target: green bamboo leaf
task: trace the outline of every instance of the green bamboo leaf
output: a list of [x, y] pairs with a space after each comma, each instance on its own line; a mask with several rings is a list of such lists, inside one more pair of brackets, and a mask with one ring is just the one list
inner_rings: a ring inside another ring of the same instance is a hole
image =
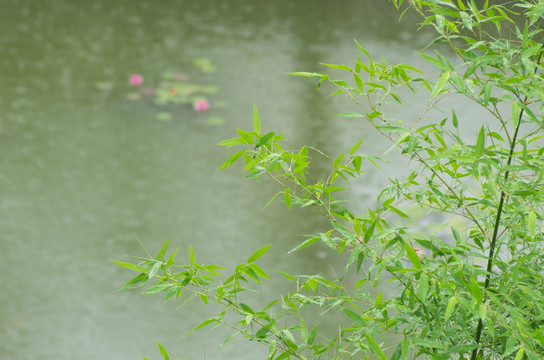
[[130, 263], [121, 261], [111, 260], [111, 261], [120, 266], [127, 269], [139, 272], [147, 272], [150, 270], [149, 267], [146, 267]]
[[482, 127], [479, 132], [477, 140], [475, 147], [475, 156], [478, 160], [483, 154], [485, 146], [485, 130], [483, 126]]
[[473, 278], [471, 276], [471, 283], [470, 292], [471, 294], [478, 303], [478, 304], [482, 304], [483, 302], [483, 297], [482, 292], [480, 286], [477, 281]]
[[367, 334], [365, 334], [368, 344], [372, 352], [377, 359], [382, 360], [387, 360], [387, 358], [385, 354], [381, 349], [380, 347], [372, 337]]
[[261, 339], [265, 338], [267, 334], [273, 326], [274, 324], [273, 322], [269, 322], [269, 323], [262, 327], [255, 335], [255, 336], [257, 339]]
[[245, 153], [245, 150], [240, 150], [232, 155], [223, 163], [219, 169], [224, 169], [229, 167]]
[[312, 244], [321, 240], [321, 238], [319, 237], [315, 237], [308, 239], [303, 242], [295, 247], [296, 248], [291, 249], [288, 253], [289, 254], [296, 251], [304, 248]]
[[121, 287], [120, 290], [133, 289], [137, 288], [141, 286], [146, 283], [149, 279], [148, 275], [146, 273], [142, 273], [130, 280]]
[[405, 250], [409, 259], [416, 268], [417, 269], [421, 269], [421, 261], [415, 250], [412, 247], [407, 241], [404, 241], [404, 244]]
[[163, 356], [164, 360], [168, 360], [170, 359], [168, 354], [167, 353], [167, 352], [163, 346], [158, 342], [158, 346], [160, 351]]
[[246, 142], [244, 139], [240, 138], [234, 138], [230, 139], [224, 140], [218, 143], [217, 144], [217, 145], [222, 146], [229, 147], [237, 145], [246, 144]]
[[247, 132], [241, 129], [237, 128], [237, 132], [244, 141], [245, 144], [252, 144], [253, 142], [254, 141], [252, 136]]
[[275, 132], [269, 132], [261, 137], [255, 146], [257, 148], [262, 146], [268, 142], [275, 134]]
[[283, 360], [290, 359], [291, 357], [291, 356], [290, 352], [286, 351], [284, 352], [274, 359], [275, 360]]
[[217, 319], [215, 318], [211, 318], [202, 322], [186, 334], [187, 335], [188, 335], [196, 331], [201, 328], [213, 323], [217, 322]]
[[160, 262], [156, 262], [149, 273], [148, 278], [150, 279], [154, 277], [158, 272], [163, 264]]
[[451, 74], [450, 71], [447, 71], [443, 73], [437, 82], [434, 88], [431, 93], [431, 99], [433, 99], [444, 87], [447, 83], [449, 79]]
[[249, 266], [257, 275], [267, 279], [269, 279], [269, 278], [268, 274], [257, 265], [253, 263], [249, 264]]
[[362, 326], [366, 326], [367, 325], [366, 321], [363, 320], [363, 318], [354, 312], [348, 309], [344, 308], [342, 310], [351, 320], [357, 324]]
[[376, 219], [375, 221], [371, 223], [371, 224], [366, 231], [364, 235], [364, 236], [363, 240], [365, 244], [368, 243], [370, 239], [374, 232], [376, 224]]
[[460, 243], [461, 241], [460, 235], [459, 234], [455, 228], [451, 227], [451, 230], [454, 237], [456, 241], [456, 243]]
[[179, 247], [172, 252], [168, 259], [166, 264], [169, 266], [174, 264], [177, 253], [179, 249]]
[[261, 130], [260, 118], [259, 115], [257, 107], [254, 103], [253, 106], [253, 126], [256, 133], [259, 134]]
[[467, 29], [472, 30], [473, 22], [469, 14], [463, 11], [461, 11], [460, 14], [461, 19], [463, 23], [463, 24]]
[[517, 128], [518, 124], [520, 119], [521, 109], [518, 103], [519, 102], [514, 101], [512, 104], [511, 109], [511, 119], [514, 129]]
[[174, 285], [172, 284], [158, 284], [149, 288], [144, 291], [145, 294], [153, 294], [161, 292], [166, 290], [172, 287]]
[[312, 72], [289, 72], [288, 74], [293, 76], [308, 77], [318, 77], [324, 79], [329, 79], [329, 76], [328, 76], [324, 74]]
[[189, 256], [190, 264], [194, 265], [196, 264], [196, 260], [194, 251], [192, 247], [193, 246], [190, 246], [189, 251]]
[[255, 261], [265, 254], [267, 252], [271, 245], [269, 244], [265, 246], [256, 251], [248, 258], [246, 262], [249, 263], [251, 263]]
[[435, 17], [436, 21], [436, 26], [438, 31], [441, 32], [442, 32], [445, 25], [445, 19], [442, 15], [438, 15], [438, 13]]
[[451, 316], [454, 310], [457, 303], [457, 299], [456, 296], [453, 296], [449, 299], [444, 316], [444, 321], [447, 321]]
[[362, 138], [350, 149], [349, 154], [350, 156], [354, 154], [355, 152], [360, 146], [363, 140], [363, 138]]
[[360, 70], [360, 66], [358, 70], [356, 67], [356, 72], [353, 73], [354, 80], [356, 84], [358, 89], [362, 92], [364, 91], [364, 84], [363, 80], [359, 74], [358, 73]]
[[168, 247], [169, 241], [168, 239], [164, 244], [160, 251], [159, 252], [155, 259], [161, 261], [163, 259], [164, 255], [166, 252]]
[[278, 270], [282, 276], [283, 276], [287, 279], [291, 281], [295, 281], [295, 282], [297, 281], [295, 277], [290, 274], [287, 273], [280, 270]]
[[427, 274], [423, 272], [420, 276], [419, 282], [419, 286], [417, 290], [417, 294], [420, 300], [422, 301], [426, 301], [426, 299], [429, 289], [429, 278]]
[[458, 119], [456, 114], [454, 110], [452, 108], [452, 121], [455, 128], [458, 128]]
[[351, 112], [349, 113], [344, 113], [334, 114], [333, 117], [341, 117], [358, 118], [363, 118], [366, 116], [364, 115], [359, 113]]
[[484, 304], [480, 304], [479, 307], [479, 317], [481, 320], [485, 320], [487, 315], [487, 306]]
[[171, 287], [167, 294], [165, 298], [165, 302], [166, 302], [174, 296], [181, 296], [182, 292], [181, 287], [179, 286], [174, 286], [172, 287]]
[[398, 215], [403, 218], [409, 218], [409, 216], [397, 208], [392, 205], [388, 205], [388, 207], [387, 208]]
[[290, 188], [285, 188], [284, 193], [284, 201], [289, 209], [291, 209], [292, 201], [291, 195], [290, 192]]
[[334, 160], [333, 165], [334, 168], [338, 167], [338, 166], [343, 159], [344, 155], [343, 151], [338, 157]]
[[523, 347], [521, 347], [516, 354], [516, 355], [514, 360], [522, 360], [524, 357], [525, 348]]
[[261, 284], [261, 282], [258, 276], [255, 272], [254, 270], [249, 267], [248, 267], [244, 269], [243, 273], [247, 275], [250, 278], [256, 282], [256, 283]]
[[430, 56], [420, 53], [419, 56], [421, 57], [430, 64], [436, 67], [441, 69], [443, 71], [448, 71], [448, 67], [446, 63], [445, 65], [441, 59], [436, 59]]
[[358, 46], [359, 50], [365, 54], [371, 61], [372, 59], [372, 58], [368, 51], [358, 42], [354, 39], [355, 44]]
[[528, 227], [530, 236], [532, 237], [535, 235], [536, 223], [536, 214], [534, 211], [530, 211], [528, 215]]
[[356, 239], [355, 234], [346, 227], [343, 225], [337, 222], [331, 222], [334, 228], [341, 234], [346, 238], [347, 238], [354, 241]]
[[316, 337], [317, 333], [318, 325], [315, 325], [312, 329], [308, 338], [307, 344], [312, 345]]
[[458, 345], [451, 348], [449, 350], [450, 353], [466, 353], [471, 351], [475, 349], [480, 345], [477, 344], [461, 344], [463, 345]]
[[340, 64], [336, 64], [320, 63], [320, 65], [323, 65], [328, 67], [331, 68], [345, 70], [352, 72], [354, 71], [349, 67], [350, 66]]

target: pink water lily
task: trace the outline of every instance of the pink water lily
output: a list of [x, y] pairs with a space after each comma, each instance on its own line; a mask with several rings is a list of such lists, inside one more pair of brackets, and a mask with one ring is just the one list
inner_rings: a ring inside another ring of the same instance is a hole
[[198, 112], [202, 112], [207, 110], [211, 107], [210, 106], [209, 102], [204, 99], [199, 99], [193, 103], [193, 109]]
[[129, 78], [129, 83], [133, 86], [138, 86], [142, 84], [143, 82], [143, 76], [138, 74], [131, 74]]

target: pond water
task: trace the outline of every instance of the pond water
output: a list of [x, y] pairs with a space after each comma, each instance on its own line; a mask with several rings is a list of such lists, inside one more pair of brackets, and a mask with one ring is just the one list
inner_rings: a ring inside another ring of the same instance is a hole
[[[243, 342], [217, 351], [217, 346], [229, 333], [221, 330], [182, 336], [202, 319], [198, 313], [179, 309], [174, 301], [164, 304], [162, 296], [147, 297], [136, 292], [118, 292], [119, 287], [132, 276], [108, 260], [127, 260], [127, 255], [144, 255], [138, 240], [155, 253], [166, 239], [183, 254], [191, 244], [202, 262], [230, 266], [266, 244], [274, 245], [260, 264], [271, 273], [278, 269], [299, 273], [335, 271], [338, 260], [328, 249], [315, 246], [303, 252], [284, 255], [308, 234], [327, 229], [329, 225], [310, 209], [287, 211], [280, 202], [260, 211], [277, 189], [271, 182], [245, 179], [239, 166], [220, 172], [218, 168], [231, 152], [215, 145], [218, 141], [235, 136], [235, 128], [250, 128], [253, 102], [258, 105], [264, 130], [284, 132], [292, 148], [306, 143], [334, 156], [364, 135], [363, 151], [376, 155], [383, 153], [384, 142], [363, 123], [332, 117], [335, 113], [357, 110], [347, 99], [326, 97], [327, 91], [316, 92], [314, 82], [286, 75], [291, 71], [325, 71], [319, 62], [352, 64], [356, 55], [353, 39], [392, 62], [420, 63], [415, 53], [434, 35], [423, 32], [414, 35], [415, 23], [409, 16], [399, 23], [397, 11], [386, 0], [318, 0], [261, 2], [237, 1], [132, 1], [110, 0], [76, 1], [5, 0], [0, 9], [0, 41], [3, 53], [0, 69], [0, 263], [2, 290], [0, 297], [0, 352], [5, 359], [111, 359], [160, 358], [155, 346], [157, 340], [183, 359], [256, 359], [267, 350], [258, 345]], [[162, 72], [181, 72], [219, 89], [211, 98], [211, 110], [197, 114], [190, 106], [167, 107], [168, 118], [159, 115], [164, 109], [147, 100], [130, 100], [129, 74], [143, 74], [145, 86], [158, 83]], [[386, 177], [399, 170], [394, 157], [384, 173], [369, 170], [353, 193], [356, 206], [362, 208], [370, 203]], [[191, 64], [198, 58], [208, 59], [218, 70], [204, 74]], [[272, 296], [289, 286], [277, 278], [265, 291]]]

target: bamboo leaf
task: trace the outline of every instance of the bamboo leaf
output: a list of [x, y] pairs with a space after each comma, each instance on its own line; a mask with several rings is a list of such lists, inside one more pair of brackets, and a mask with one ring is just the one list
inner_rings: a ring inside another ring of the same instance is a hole
[[434, 88], [431, 93], [431, 99], [433, 99], [444, 87], [447, 83], [449, 79], [451, 74], [450, 71], [447, 71], [443, 73], [437, 82]]
[[126, 262], [111, 260], [111, 261], [120, 266], [127, 269], [139, 272], [148, 272], [150, 269], [147, 267], [142, 266]]
[[146, 273], [142, 273], [130, 280], [121, 287], [120, 290], [133, 289], [137, 288], [141, 286], [146, 283], [149, 279], [148, 275]]
[[357, 324], [362, 326], [366, 326], [367, 325], [363, 318], [354, 312], [348, 309], [344, 308], [342, 310], [351, 320]]
[[267, 252], [271, 245], [269, 244], [265, 246], [256, 251], [247, 259], [247, 263], [251, 263], [255, 261], [265, 254]]
[[471, 294], [478, 303], [478, 304], [482, 304], [483, 302], [483, 297], [482, 292], [480, 286], [477, 281], [473, 278], [471, 278], [471, 283], [470, 292]]
[[337, 117], [341, 117], [358, 118], [364, 118], [365, 116], [365, 115], [359, 113], [351, 112], [349, 113], [343, 113], [335, 114], [332, 116]]
[[478, 160], [483, 154], [485, 146], [485, 130], [483, 126], [482, 127], [479, 132], [477, 140], [475, 147], [475, 156]]
[[273, 322], [269, 322], [269, 323], [262, 327], [255, 335], [255, 336], [257, 339], [261, 339], [265, 338], [267, 334], [270, 330], [274, 324]]
[[372, 337], [367, 334], [365, 334], [368, 344], [372, 352], [377, 359], [382, 360], [387, 360], [387, 358], [385, 354], [381, 349], [380, 347]]
[[168, 360], [170, 359], [168, 354], [167, 353], [167, 352], [163, 346], [158, 342], [158, 346], [160, 351], [163, 356], [164, 360]]
[[449, 299], [444, 316], [444, 321], [446, 321], [450, 318], [453, 313], [454, 310], [457, 303], [457, 299], [456, 296], [453, 296]]
[[417, 269], [421, 269], [421, 260], [414, 249], [412, 247], [407, 241], [404, 241], [404, 244], [405, 250], [409, 259], [416, 268]]
[[517, 128], [518, 124], [520, 119], [521, 109], [519, 105], [515, 100], [512, 104], [511, 109], [511, 119], [514, 129]]
[[255, 146], [257, 148], [262, 146], [268, 142], [275, 134], [275, 132], [269, 132], [261, 137]]
[[514, 360], [522, 360], [524, 357], [525, 348], [523, 347], [521, 347], [516, 354], [516, 355]]
[[244, 154], [245, 150], [240, 150], [232, 155], [223, 163], [219, 169], [224, 169], [229, 167]]
[[315, 237], [308, 239], [303, 242], [295, 247], [296, 248], [291, 249], [288, 253], [289, 254], [296, 251], [304, 248], [312, 244], [321, 240], [321, 238], [319, 237]]
[[528, 215], [528, 227], [530, 236], [532, 237], [535, 235], [536, 223], [536, 215], [534, 211], [530, 211]]
[[198, 330], [199, 329], [204, 327], [210, 324], [217, 322], [217, 319], [215, 318], [211, 318], [202, 322], [186, 334], [187, 335], [188, 335]]
[[168, 239], [164, 244], [160, 251], [159, 252], [155, 259], [161, 261], [163, 259], [164, 255], [166, 252], [168, 247], [169, 241]]
[[340, 64], [336, 64], [320, 63], [320, 65], [323, 65], [328, 67], [331, 68], [345, 70], [352, 72], [354, 71], [348, 66]]

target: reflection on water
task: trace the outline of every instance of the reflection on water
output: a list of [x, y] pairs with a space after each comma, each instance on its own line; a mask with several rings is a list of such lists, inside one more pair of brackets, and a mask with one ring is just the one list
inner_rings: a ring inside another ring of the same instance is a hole
[[[280, 203], [260, 212], [275, 190], [273, 184], [244, 180], [239, 168], [217, 171], [229, 152], [214, 145], [219, 141], [233, 136], [235, 127], [248, 128], [253, 101], [258, 105], [265, 130], [283, 130], [293, 147], [308, 143], [332, 155], [370, 131], [365, 125], [330, 117], [353, 106], [343, 99], [327, 99], [315, 90], [315, 84], [285, 75], [290, 71], [321, 71], [318, 62], [352, 62], [355, 54], [352, 38], [392, 61], [416, 62], [411, 52], [426, 41], [413, 42], [411, 21], [398, 22], [396, 13], [387, 1], [283, 1], [279, 2], [215, 1], [173, 2], [104, 0], [79, 2], [64, 0], [40, 1], [5, 1], [0, 8], [0, 40], [4, 55], [0, 64], [0, 214], [2, 290], [0, 297], [0, 352], [4, 357], [23, 360], [37, 357], [63, 359], [130, 359], [156, 356], [153, 345], [157, 339], [183, 358], [254, 358], [264, 350], [254, 344], [230, 346], [215, 356], [217, 344], [228, 334], [217, 330], [207, 337], [182, 335], [201, 320], [198, 313], [182, 312], [174, 303], [165, 305], [161, 299], [116, 291], [130, 275], [107, 261], [111, 258], [122, 260], [126, 254], [142, 255], [138, 238], [154, 252], [167, 239], [185, 249], [192, 243], [202, 261], [228, 266], [267, 243], [274, 244], [262, 267], [272, 272], [278, 267], [296, 273], [338, 271], [329, 251], [318, 246], [289, 256], [283, 255], [306, 235], [328, 227], [325, 222], [309, 210], [286, 211]], [[157, 121], [158, 105], [126, 101], [129, 74], [147, 74], [158, 79], [161, 73], [186, 68], [196, 58], [209, 58], [218, 68], [212, 77], [227, 107], [215, 110], [226, 122], [221, 126], [209, 126], [204, 115], [188, 108], [169, 121]], [[355, 192], [358, 207], [369, 201], [384, 174], [366, 173], [363, 186]], [[366, 152], [382, 152], [381, 145], [368, 136]], [[265, 293], [272, 297], [284, 285], [278, 278]]]

